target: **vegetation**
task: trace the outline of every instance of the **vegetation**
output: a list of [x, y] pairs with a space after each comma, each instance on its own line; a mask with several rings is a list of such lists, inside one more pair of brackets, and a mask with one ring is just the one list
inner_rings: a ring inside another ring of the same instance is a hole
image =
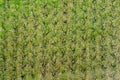
[[120, 0], [0, 0], [0, 80], [119, 80], [120, 78], [120, 13]]

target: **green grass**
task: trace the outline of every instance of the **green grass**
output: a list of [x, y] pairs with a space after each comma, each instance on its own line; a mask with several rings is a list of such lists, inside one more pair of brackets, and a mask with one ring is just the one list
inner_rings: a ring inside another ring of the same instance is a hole
[[120, 35], [120, 14], [119, 16], [120, 10], [120, 1], [118, 0], [0, 0], [0, 80], [119, 80], [120, 78]]

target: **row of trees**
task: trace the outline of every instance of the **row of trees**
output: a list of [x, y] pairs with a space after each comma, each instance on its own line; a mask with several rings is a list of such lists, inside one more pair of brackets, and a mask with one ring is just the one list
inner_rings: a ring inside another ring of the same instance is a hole
[[120, 57], [119, 51], [120, 49], [120, 39], [119, 32], [120, 34], [119, 11], [119, 0], [108, 0], [104, 1], [104, 0], [99, 1], [91, 0], [84, 1], [80, 0], [49, 0], [51, 1], [43, 0], [21, 0], [19, 1], [15, 0], [4, 2], [1, 4], [0, 25], [1, 32], [0, 33], [0, 80], [94, 80], [98, 79], [103, 80], [103, 79], [108, 80], [112, 79], [116, 80], [120, 79], [119, 75], [120, 73], [120, 63], [119, 65]]

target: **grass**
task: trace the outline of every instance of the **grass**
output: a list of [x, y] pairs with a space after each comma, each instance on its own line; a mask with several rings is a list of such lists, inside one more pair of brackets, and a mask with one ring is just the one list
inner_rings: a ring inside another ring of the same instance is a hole
[[0, 80], [119, 80], [120, 78], [120, 53], [120, 21], [119, 23], [120, 17], [120, 9], [119, 0], [100, 0], [102, 1], [90, 0], [0, 0]]

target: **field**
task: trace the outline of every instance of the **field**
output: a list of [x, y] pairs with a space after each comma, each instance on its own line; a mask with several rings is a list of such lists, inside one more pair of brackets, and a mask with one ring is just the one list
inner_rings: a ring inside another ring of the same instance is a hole
[[120, 0], [0, 0], [0, 80], [120, 80]]

